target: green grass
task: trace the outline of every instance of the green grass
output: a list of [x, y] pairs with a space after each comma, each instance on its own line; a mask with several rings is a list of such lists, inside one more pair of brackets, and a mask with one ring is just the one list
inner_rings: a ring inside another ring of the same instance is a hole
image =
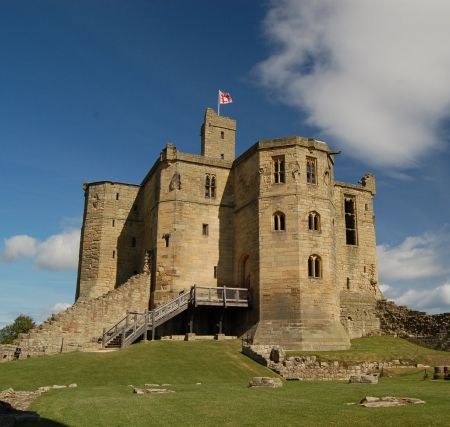
[[[41, 426], [173, 426], [356, 426], [449, 426], [448, 397], [450, 390], [450, 382], [423, 380], [423, 373], [409, 373], [395, 378], [382, 378], [378, 385], [349, 384], [342, 382], [285, 382], [281, 389], [250, 389], [247, 385], [252, 376], [276, 376], [272, 372], [241, 355], [239, 341], [213, 342], [160, 342], [135, 345], [119, 352], [101, 354], [89, 353], [72, 353], [0, 364], [0, 389], [11, 387], [18, 390], [31, 390], [44, 385], [78, 383], [78, 388], [51, 391], [34, 402], [31, 409], [37, 410], [45, 420]], [[366, 395], [389, 395], [415, 397], [425, 400], [428, 404], [406, 407], [371, 409], [345, 403], [360, 401]], [[170, 383], [175, 393], [164, 395], [134, 395], [128, 385], [143, 386], [144, 383]], [[356, 340], [354, 351], [382, 355], [383, 351], [392, 352], [392, 348], [382, 350], [380, 341], [366, 342]]]
[[367, 361], [376, 361], [381, 360], [386, 361], [399, 360], [411, 363], [416, 363], [427, 364], [432, 366], [445, 365], [450, 365], [450, 352], [434, 350], [416, 345], [406, 340], [389, 336], [380, 336], [378, 337], [367, 337], [352, 340], [352, 346], [350, 350], [343, 351], [307, 352], [288, 352], [288, 356], [297, 354], [310, 355], [317, 355], [320, 360], [326, 361], [337, 360], [346, 363], [355, 363]]

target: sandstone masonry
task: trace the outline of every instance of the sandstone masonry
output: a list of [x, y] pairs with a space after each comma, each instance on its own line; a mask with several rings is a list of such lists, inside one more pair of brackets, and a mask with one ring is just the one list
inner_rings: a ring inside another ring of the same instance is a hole
[[[85, 201], [75, 306], [54, 317], [15, 343], [23, 348], [23, 355], [73, 350], [95, 344], [103, 329], [119, 321], [126, 311], [152, 309], [170, 300], [194, 285], [241, 287], [249, 289], [251, 307], [244, 311], [226, 311], [223, 331], [228, 335], [248, 335], [255, 344], [279, 344], [288, 349], [313, 350], [336, 350], [349, 348], [351, 338], [369, 334], [379, 329], [379, 320], [375, 315], [377, 301], [382, 298], [378, 285], [373, 200], [376, 193], [375, 177], [368, 173], [356, 184], [337, 182], [334, 177], [335, 152], [324, 142], [315, 139], [296, 136], [259, 141], [235, 159], [236, 120], [216, 115], [212, 109], [207, 108], [201, 130], [201, 155], [179, 152], [173, 144], [167, 145], [140, 184], [129, 184], [107, 181], [84, 184]], [[196, 318], [195, 332], [208, 335], [217, 333], [216, 313], [205, 309]], [[160, 327], [160, 335], [173, 335], [186, 333], [186, 319], [180, 316]]]
[[450, 313], [446, 313], [430, 315], [423, 312], [412, 310], [404, 306], [398, 306], [391, 301], [382, 300], [377, 302], [377, 314], [380, 319], [380, 326], [382, 334], [392, 335], [407, 339], [420, 345], [436, 349], [440, 349], [450, 351]]
[[99, 349], [99, 340], [105, 327], [109, 328], [125, 316], [127, 311], [143, 311], [147, 308], [150, 291], [150, 279], [149, 274], [144, 273], [132, 277], [123, 285], [99, 297], [89, 300], [79, 299], [74, 305], [63, 312], [54, 315], [49, 319], [26, 334], [21, 334], [13, 345], [0, 346], [0, 361], [13, 360], [15, 347], [21, 348], [20, 358], [78, 350]]

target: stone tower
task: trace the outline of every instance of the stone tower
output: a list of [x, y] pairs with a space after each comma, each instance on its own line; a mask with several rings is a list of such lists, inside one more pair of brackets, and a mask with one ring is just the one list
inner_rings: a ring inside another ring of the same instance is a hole
[[208, 108], [205, 113], [204, 122], [201, 128], [201, 152], [202, 156], [231, 161], [235, 160], [235, 147], [236, 125], [236, 121], [226, 117], [218, 116], [214, 110], [210, 108]]

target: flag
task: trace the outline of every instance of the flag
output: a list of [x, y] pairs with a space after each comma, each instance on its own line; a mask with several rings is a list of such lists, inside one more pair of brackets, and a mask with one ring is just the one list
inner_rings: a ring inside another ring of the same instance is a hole
[[219, 91], [219, 103], [222, 104], [227, 104], [232, 103], [232, 98], [230, 94], [231, 93], [223, 92], [220, 89]]

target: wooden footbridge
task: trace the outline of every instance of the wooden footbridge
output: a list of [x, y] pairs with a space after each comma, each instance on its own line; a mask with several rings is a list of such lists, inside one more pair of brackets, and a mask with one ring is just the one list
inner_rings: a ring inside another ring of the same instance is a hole
[[[249, 298], [248, 289], [244, 288], [216, 287], [207, 287], [194, 285], [191, 289], [182, 291], [177, 297], [162, 305], [152, 310], [147, 310], [143, 313], [133, 312], [128, 314], [109, 330], [105, 329], [102, 336], [102, 347], [107, 348], [118, 347], [122, 348], [128, 346], [142, 337], [146, 338], [149, 332], [151, 332], [152, 341], [155, 337], [155, 332], [156, 328], [189, 308], [201, 306], [221, 307], [226, 308], [230, 307], [245, 308], [249, 308]], [[190, 321], [190, 328], [192, 333], [192, 321]], [[218, 330], [221, 334], [221, 322]]]

